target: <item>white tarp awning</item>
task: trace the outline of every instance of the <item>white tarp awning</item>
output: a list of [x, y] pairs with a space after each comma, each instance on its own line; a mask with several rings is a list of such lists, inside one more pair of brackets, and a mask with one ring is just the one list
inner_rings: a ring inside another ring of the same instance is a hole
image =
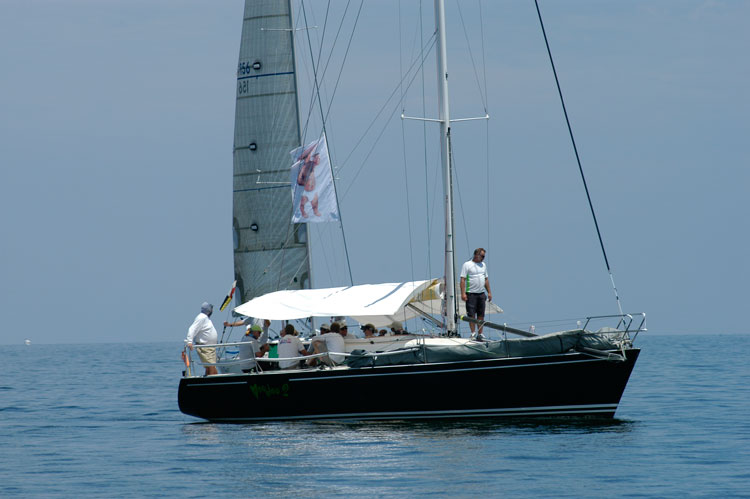
[[[344, 287], [277, 291], [253, 299], [235, 308], [236, 314], [270, 320], [290, 320], [311, 317], [350, 317], [362, 324], [371, 323], [378, 327], [387, 326], [395, 320], [404, 321], [419, 315], [415, 310], [406, 307], [409, 303], [431, 315], [440, 316], [442, 283], [438, 279], [399, 283], [368, 284]], [[500, 308], [488, 302], [487, 314], [503, 312]], [[465, 314], [464, 303], [459, 299], [459, 314]]]

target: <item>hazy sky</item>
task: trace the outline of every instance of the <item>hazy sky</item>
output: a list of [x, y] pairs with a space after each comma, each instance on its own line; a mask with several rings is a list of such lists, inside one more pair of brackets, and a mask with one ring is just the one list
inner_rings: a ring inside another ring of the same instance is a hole
[[[5, 317], [0, 343], [120, 342], [181, 340], [204, 299], [219, 304], [232, 282], [232, 151], [236, 69], [243, 12], [243, 1], [4, 0], [0, 4], [0, 140], [2, 236], [0, 279]], [[649, 313], [649, 334], [747, 332], [750, 169], [750, 66], [749, 3], [744, 1], [540, 1], [571, 120], [612, 268], [626, 311]], [[617, 310], [571, 147], [532, 0], [482, 2], [481, 25], [476, 1], [462, 1], [463, 25], [455, 1], [448, 0], [449, 67], [453, 118], [484, 115], [485, 80], [490, 121], [454, 124], [453, 137], [458, 178], [456, 247], [459, 266], [477, 245], [487, 248], [495, 301], [507, 311], [497, 321], [519, 323], [613, 313]], [[328, 119], [329, 142], [336, 169], [354, 283], [391, 282], [442, 275], [442, 227], [435, 125], [426, 125], [426, 147], [421, 123], [400, 121], [401, 105], [388, 98], [419, 47], [417, 1], [399, 2], [368, 0], [364, 5]], [[337, 225], [313, 230], [314, 281], [319, 287], [349, 283]], [[323, 82], [326, 102], [331, 98], [359, 3], [353, 0]], [[310, 105], [310, 57], [306, 37], [297, 44], [303, 120]], [[327, 1], [307, 0], [311, 42], [317, 54]], [[417, 117], [423, 113], [420, 73], [404, 98], [404, 114]], [[434, 117], [434, 52], [428, 54], [424, 76], [427, 117]], [[335, 0], [322, 48], [326, 58], [346, 2]], [[431, 1], [425, 1], [424, 39], [432, 33]], [[320, 132], [319, 115], [313, 115], [307, 141]]]

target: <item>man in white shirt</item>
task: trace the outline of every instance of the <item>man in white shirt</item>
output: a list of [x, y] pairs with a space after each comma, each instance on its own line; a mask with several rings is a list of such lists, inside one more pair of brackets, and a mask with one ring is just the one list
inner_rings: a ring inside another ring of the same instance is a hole
[[[345, 343], [344, 336], [341, 332], [341, 325], [335, 322], [331, 324], [331, 331], [327, 333], [314, 337], [311, 344], [315, 354], [326, 352], [344, 353], [345, 349]], [[332, 354], [327, 357], [321, 357], [321, 362], [330, 365], [340, 364], [346, 358], [342, 355], [338, 355]], [[316, 359], [310, 359], [309, 365], [315, 365]]]
[[[278, 344], [277, 350], [279, 358], [300, 358], [300, 353], [303, 355], [308, 355], [308, 352], [305, 348], [300, 340], [295, 334], [295, 329], [292, 324], [288, 324], [282, 332]], [[299, 367], [299, 360], [288, 360], [286, 361], [279, 361], [279, 366], [281, 369], [294, 368]]]
[[255, 324], [260, 325], [262, 321], [260, 319], [256, 319], [252, 317], [246, 317], [243, 319], [239, 319], [233, 322], [224, 321], [223, 325], [226, 327], [247, 326], [251, 326]]
[[[465, 262], [461, 269], [460, 276], [461, 298], [466, 304], [467, 317], [474, 318], [480, 321], [484, 320], [486, 300], [492, 301], [492, 294], [486, 265], [484, 261], [487, 252], [482, 248], [477, 248], [474, 252], [472, 260]], [[482, 335], [483, 327], [481, 324], [478, 329], [477, 339], [480, 340], [484, 339]], [[473, 337], [475, 329], [475, 323], [470, 323], [470, 329]], [[485, 289], [487, 293], [485, 296]]]
[[[218, 336], [215, 328], [210, 318], [213, 310], [213, 306], [205, 301], [201, 306], [201, 312], [196, 317], [193, 323], [189, 328], [186, 340], [187, 347], [193, 350], [193, 345], [214, 344], [218, 343]], [[218, 374], [215, 364], [217, 360], [216, 355], [216, 351], [214, 347], [198, 347], [197, 352], [205, 367], [205, 375]]]

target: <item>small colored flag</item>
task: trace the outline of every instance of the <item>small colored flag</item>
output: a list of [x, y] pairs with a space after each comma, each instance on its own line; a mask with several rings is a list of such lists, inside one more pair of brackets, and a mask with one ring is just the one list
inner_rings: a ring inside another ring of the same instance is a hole
[[229, 293], [225, 298], [220, 308], [220, 311], [222, 311], [228, 306], [232, 299], [236, 288], [236, 285], [237, 281], [235, 280], [232, 285], [231, 291]]

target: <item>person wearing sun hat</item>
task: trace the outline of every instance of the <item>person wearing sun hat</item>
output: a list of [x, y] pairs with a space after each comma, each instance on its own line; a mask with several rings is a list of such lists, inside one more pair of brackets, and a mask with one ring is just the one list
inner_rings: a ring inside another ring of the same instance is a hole
[[267, 343], [268, 337], [268, 327], [262, 328], [260, 325], [254, 324], [247, 327], [246, 333], [241, 340], [239, 348], [239, 357], [242, 361], [240, 365], [242, 371], [247, 373], [253, 371], [257, 365], [256, 358], [261, 357], [270, 349]]

